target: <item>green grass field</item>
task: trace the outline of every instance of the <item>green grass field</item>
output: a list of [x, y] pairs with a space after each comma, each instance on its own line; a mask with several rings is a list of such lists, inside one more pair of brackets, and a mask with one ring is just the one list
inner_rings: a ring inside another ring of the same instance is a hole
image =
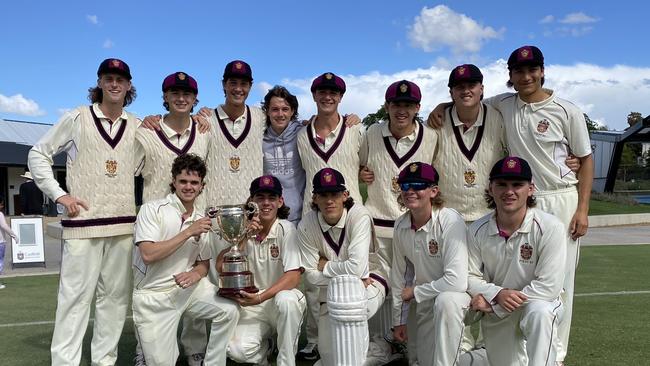
[[[582, 249], [579, 268], [576, 281], [576, 295], [569, 357], [566, 361], [567, 366], [630, 365], [645, 365], [650, 357], [650, 350], [647, 346], [647, 326], [650, 322], [650, 313], [643, 310], [650, 301], [650, 267], [646, 264], [650, 255], [650, 245], [634, 246], [616, 246], [586, 247]], [[0, 364], [5, 366], [22, 365], [49, 365], [49, 345], [53, 328], [53, 322], [56, 303], [57, 276], [3, 278], [7, 286], [0, 294]], [[120, 343], [118, 365], [132, 365], [135, 342], [133, 335], [132, 321], [128, 319]], [[92, 326], [89, 326], [84, 345], [82, 365], [89, 365], [89, 345]], [[601, 294], [623, 291], [643, 291], [635, 294]]]

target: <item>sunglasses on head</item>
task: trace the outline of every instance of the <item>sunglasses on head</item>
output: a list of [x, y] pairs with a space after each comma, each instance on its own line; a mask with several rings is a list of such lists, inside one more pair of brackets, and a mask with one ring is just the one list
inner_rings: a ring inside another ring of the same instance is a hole
[[410, 182], [406, 183], [401, 183], [400, 186], [401, 190], [405, 192], [409, 190], [409, 189], [413, 189], [415, 191], [420, 191], [425, 189], [431, 186], [431, 184], [422, 182]]

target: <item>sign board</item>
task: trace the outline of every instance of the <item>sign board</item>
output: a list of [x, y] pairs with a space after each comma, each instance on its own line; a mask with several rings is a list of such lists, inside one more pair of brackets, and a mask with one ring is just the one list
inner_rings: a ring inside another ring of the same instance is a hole
[[18, 235], [18, 244], [12, 237], [12, 260], [13, 264], [32, 263], [45, 263], [44, 253], [43, 230], [43, 226], [42, 217], [27, 217], [23, 218], [11, 218], [11, 225], [12, 231]]

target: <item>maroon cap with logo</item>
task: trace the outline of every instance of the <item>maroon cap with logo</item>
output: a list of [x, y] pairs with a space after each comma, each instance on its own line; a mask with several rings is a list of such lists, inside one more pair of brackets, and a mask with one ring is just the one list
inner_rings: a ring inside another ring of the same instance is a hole
[[336, 75], [330, 72], [328, 72], [319, 76], [313, 80], [311, 87], [311, 91], [312, 93], [320, 89], [326, 89], [338, 91], [342, 94], [344, 94], [346, 90], [346, 85], [343, 79]]
[[453, 87], [459, 84], [467, 82], [476, 82], [483, 83], [483, 76], [479, 68], [472, 64], [464, 64], [458, 66], [454, 68], [450, 74], [448, 83], [448, 87], [452, 88]]
[[334, 169], [330, 168], [324, 168], [316, 173], [313, 178], [312, 182], [313, 186], [312, 193], [339, 192], [346, 191], [347, 189], [345, 186], [345, 180], [342, 174], [338, 171]]
[[223, 76], [223, 80], [226, 80], [230, 78], [239, 78], [247, 80], [253, 82], [252, 72], [251, 68], [249, 64], [241, 60], [236, 60], [229, 62], [226, 66], [224, 70]]
[[419, 87], [414, 83], [410, 81], [406, 80], [401, 80], [391, 84], [386, 91], [385, 96], [385, 102], [397, 102], [402, 101], [416, 103], [420, 103], [421, 99], [421, 92]]
[[129, 66], [123, 61], [119, 59], [113, 58], [103, 60], [99, 67], [97, 72], [97, 76], [100, 77], [104, 74], [111, 73], [121, 75], [125, 77], [129, 80], [133, 79], [132, 78]]
[[407, 165], [399, 174], [397, 181], [398, 184], [407, 183], [423, 183], [438, 184], [439, 176], [436, 170], [429, 164], [421, 162], [412, 162]]
[[252, 180], [249, 190], [251, 197], [258, 193], [263, 192], [269, 192], [277, 195], [282, 196], [283, 189], [279, 179], [274, 176], [270, 175], [265, 175]]
[[512, 68], [524, 65], [540, 66], [544, 66], [544, 57], [540, 49], [534, 46], [530, 46], [526, 45], [519, 48], [512, 52], [508, 60], [508, 69], [511, 70]]
[[165, 92], [170, 89], [176, 89], [187, 90], [192, 92], [198, 95], [198, 86], [196, 80], [188, 74], [183, 72], [176, 72], [169, 75], [164, 79], [162, 86], [162, 91]]
[[527, 161], [519, 157], [513, 156], [508, 156], [496, 162], [492, 168], [489, 177], [490, 181], [497, 179], [524, 180], [527, 181], [532, 181], [532, 171]]

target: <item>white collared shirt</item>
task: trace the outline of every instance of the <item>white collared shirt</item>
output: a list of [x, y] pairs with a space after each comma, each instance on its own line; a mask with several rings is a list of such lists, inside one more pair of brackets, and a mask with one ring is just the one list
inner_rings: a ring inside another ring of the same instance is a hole
[[536, 208], [529, 208], [520, 228], [506, 238], [500, 235], [494, 211], [471, 224], [468, 230], [469, 272], [469, 280], [468, 292], [473, 296], [481, 294], [492, 304], [496, 315], [502, 318], [508, 314], [503, 308], [496, 303], [495, 298], [501, 289], [514, 289], [523, 292], [528, 298], [549, 301], [555, 300], [559, 296], [562, 289], [565, 271], [566, 244], [567, 236], [563, 225], [556, 217]]
[[[194, 237], [190, 238], [173, 253], [164, 259], [146, 265], [142, 259], [139, 248], [135, 250], [133, 259], [134, 275], [134, 288], [141, 289], [162, 290], [175, 286], [174, 275], [191, 270], [196, 262], [210, 259], [212, 255], [209, 234], [202, 234], [198, 240]], [[186, 210], [176, 193], [170, 193], [163, 199], [153, 201], [143, 204], [140, 209], [136, 222], [134, 239], [136, 246], [142, 242], [158, 242], [170, 239], [190, 226], [203, 216], [195, 206], [192, 215], [183, 221], [182, 217]]]

